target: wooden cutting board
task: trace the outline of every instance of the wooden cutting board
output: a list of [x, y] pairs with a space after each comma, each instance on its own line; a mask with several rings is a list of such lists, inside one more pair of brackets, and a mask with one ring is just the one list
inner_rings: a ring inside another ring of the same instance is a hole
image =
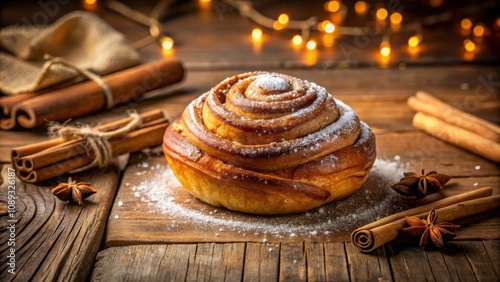
[[[383, 217], [418, 204], [415, 200], [402, 197], [391, 190], [390, 186], [398, 181], [403, 175], [404, 171], [420, 171], [419, 157], [404, 155], [398, 155], [390, 150], [403, 151], [401, 143], [394, 143], [388, 134], [377, 136], [379, 159], [375, 164], [366, 183], [359, 191], [349, 198], [305, 213], [282, 216], [259, 216], [239, 213], [206, 204], [193, 197], [184, 190], [176, 179], [162, 155], [150, 157], [139, 155], [132, 158], [125, 172], [109, 218], [106, 242], [107, 246], [160, 243], [226, 242], [335, 242], [348, 241], [352, 230]], [[452, 179], [442, 192], [425, 198], [424, 202], [460, 193], [484, 186], [492, 186], [495, 192], [499, 194], [498, 177], [470, 177]], [[474, 227], [458, 231], [457, 239], [485, 238], [500, 237], [498, 230], [499, 222], [498, 216], [484, 217]], [[431, 152], [454, 156], [457, 149], [422, 134], [421, 141], [436, 142], [430, 147]], [[446, 164], [435, 163], [431, 169], [452, 175], [460, 175], [461, 167], [451, 167]], [[478, 157], [462, 158], [462, 164], [469, 166], [474, 170]], [[479, 176], [497, 168], [488, 166], [486, 162], [480, 162], [483, 166], [481, 170], [475, 170]], [[413, 140], [418, 132], [407, 135], [408, 140]], [[409, 158], [415, 161], [411, 164], [403, 161]], [[464, 222], [470, 226], [473, 221]]]

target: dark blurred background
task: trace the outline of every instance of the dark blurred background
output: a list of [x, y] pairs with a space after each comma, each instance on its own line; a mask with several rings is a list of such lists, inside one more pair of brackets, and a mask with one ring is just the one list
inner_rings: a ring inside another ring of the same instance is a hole
[[[253, 7], [268, 18], [276, 19], [283, 13], [287, 14], [290, 20], [305, 20], [314, 16], [319, 22], [329, 21], [335, 25], [336, 31], [332, 34], [314, 29], [300, 46], [294, 46], [291, 40], [293, 36], [301, 34], [300, 30], [276, 29], [264, 27], [243, 16], [233, 7], [222, 0], [199, 0], [195, 1], [174, 1], [165, 11], [160, 21], [167, 35], [175, 42], [173, 49], [165, 52], [157, 42], [141, 48], [140, 53], [146, 61], [162, 56], [174, 56], [184, 60], [189, 69], [206, 69], [209, 63], [211, 68], [250, 68], [303, 67], [326, 68], [339, 67], [390, 66], [404, 68], [409, 65], [433, 65], [478, 64], [497, 65], [500, 61], [500, 1], [405, 0], [401, 1], [250, 1]], [[1, 26], [20, 24], [50, 24], [66, 13], [76, 10], [87, 10], [98, 15], [119, 31], [123, 32], [131, 43], [148, 36], [148, 28], [132, 21], [109, 9], [105, 1], [95, 0], [42, 0], [36, 1], [8, 0], [1, 2]], [[136, 11], [149, 15], [158, 1], [125, 1], [120, 1]], [[361, 35], [345, 35], [337, 32], [344, 27], [356, 28]], [[261, 40], [252, 39], [251, 35], [254, 28], [261, 28], [263, 33]], [[401, 23], [395, 26], [391, 21], [391, 14], [398, 12], [402, 17]], [[385, 39], [390, 46], [390, 54], [385, 56], [380, 53]], [[416, 46], [409, 46], [408, 40], [415, 35], [422, 41]], [[387, 18], [383, 20], [377, 19], [377, 10], [386, 9]], [[308, 50], [306, 44], [309, 39], [316, 42], [315, 50]], [[334, 2], [333, 9], [338, 5], [337, 10], [328, 10], [328, 2]], [[381, 28], [382, 34], [374, 34], [375, 27]], [[481, 34], [474, 34], [474, 29], [478, 26], [478, 32], [482, 30]], [[276, 52], [281, 53], [280, 57], [276, 58]], [[410, 27], [419, 26], [416, 31]]]

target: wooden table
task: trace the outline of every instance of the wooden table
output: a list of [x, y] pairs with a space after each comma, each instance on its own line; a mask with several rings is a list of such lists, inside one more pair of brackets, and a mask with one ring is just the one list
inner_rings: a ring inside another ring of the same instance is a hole
[[[162, 192], [177, 185], [167, 170], [167, 164], [159, 150], [155, 149], [120, 158], [105, 171], [93, 170], [73, 177], [91, 182], [100, 191], [86, 200], [84, 207], [63, 204], [49, 192], [58, 180], [52, 180], [33, 185], [16, 181], [15, 239], [16, 275], [7, 274], [9, 226], [6, 215], [1, 217], [0, 276], [2, 281], [52, 280], [131, 281], [271, 281], [275, 280], [288, 281], [498, 281], [500, 277], [500, 219], [498, 210], [456, 221], [461, 226], [454, 241], [448, 243], [443, 250], [417, 247], [414, 241], [402, 239], [390, 243], [369, 254], [362, 253], [349, 241], [348, 232], [292, 233], [285, 231], [279, 234], [265, 233], [265, 227], [240, 231], [241, 221], [254, 219], [205, 205], [177, 188], [172, 197]], [[226, 77], [252, 70], [267, 70], [285, 73], [315, 82], [326, 87], [334, 96], [350, 105], [376, 134], [378, 159], [396, 163], [412, 172], [425, 168], [452, 175], [453, 179], [439, 196], [444, 197], [486, 186], [492, 187], [495, 195], [500, 193], [500, 168], [497, 164], [429, 136], [411, 126], [412, 113], [405, 101], [417, 91], [424, 90], [464, 110], [498, 124], [500, 120], [499, 75], [498, 33], [485, 38], [480, 52], [472, 59], [463, 57], [457, 21], [430, 27], [426, 34], [429, 44], [423, 44], [417, 56], [407, 51], [405, 40], [396, 37], [389, 62], [382, 65], [378, 56], [379, 37], [368, 37], [368, 43], [350, 58], [338, 51], [342, 43], [355, 44], [356, 38], [337, 39], [333, 47], [320, 47], [317, 51], [295, 50], [289, 45], [290, 32], [266, 31], [260, 47], [253, 44], [249, 33], [255, 25], [221, 2], [215, 1], [205, 7], [197, 2], [178, 4], [173, 8], [164, 25], [177, 44], [171, 54], [163, 53], [154, 43], [139, 51], [145, 61], [174, 56], [184, 61], [187, 77], [181, 84], [160, 90], [135, 106], [140, 112], [160, 108], [165, 110], [171, 120], [179, 116], [187, 103]], [[10, 150], [15, 146], [46, 139], [45, 128], [33, 130], [0, 131], [0, 159], [2, 163], [0, 202], [7, 203], [7, 193]], [[146, 35], [147, 30], [100, 6], [96, 12], [132, 42]], [[32, 19], [42, 8], [34, 4], [10, 4], [5, 7], [1, 24], [20, 23], [23, 18]], [[284, 10], [294, 17], [308, 17], [302, 5], [296, 1], [285, 7], [279, 0], [267, 6], [260, 2], [256, 7], [266, 7], [265, 14], [274, 17]], [[77, 119], [86, 122], [106, 121], [123, 116], [126, 107]], [[49, 23], [71, 10], [79, 9], [79, 3], [59, 4], [53, 16], [48, 16]], [[292, 218], [258, 218], [259, 223], [284, 224]], [[138, 11], [149, 12], [152, 3], [131, 3]], [[301, 216], [315, 216], [331, 208], [326, 207]], [[232, 230], [225, 221], [240, 221]], [[362, 19], [345, 20], [353, 24], [363, 24]], [[419, 10], [413, 5], [409, 5], [408, 13]], [[174, 202], [184, 210], [173, 210]], [[187, 215], [186, 209], [195, 214]]]

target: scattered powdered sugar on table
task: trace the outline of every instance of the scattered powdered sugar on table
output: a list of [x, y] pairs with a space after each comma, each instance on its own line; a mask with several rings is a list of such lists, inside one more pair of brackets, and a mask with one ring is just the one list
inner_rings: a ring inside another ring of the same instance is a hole
[[[202, 231], [213, 232], [216, 237], [222, 232], [232, 231], [245, 236], [249, 234], [263, 236], [265, 242], [267, 236], [280, 238], [289, 237], [308, 238], [320, 236], [331, 236], [336, 234], [349, 232], [357, 228], [391, 214], [401, 211], [410, 207], [409, 201], [396, 193], [389, 187], [393, 184], [397, 183], [406, 169], [398, 160], [392, 161], [377, 159], [364, 186], [357, 192], [346, 199], [326, 205], [311, 211], [299, 214], [278, 216], [260, 216], [245, 214], [205, 204], [188, 194], [174, 176], [172, 171], [166, 164], [153, 166], [154, 176], [148, 177], [135, 186], [128, 187], [136, 197], [140, 198], [142, 203], [147, 205], [149, 213], [162, 213], [175, 224], [184, 222], [195, 225]], [[142, 168], [148, 168], [147, 162], [143, 162]]]

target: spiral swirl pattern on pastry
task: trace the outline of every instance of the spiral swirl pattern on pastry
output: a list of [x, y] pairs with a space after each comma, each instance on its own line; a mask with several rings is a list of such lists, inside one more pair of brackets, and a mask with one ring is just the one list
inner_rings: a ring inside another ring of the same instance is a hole
[[[260, 72], [251, 72], [228, 78], [189, 104], [183, 113], [182, 118], [174, 122], [165, 135], [163, 149], [174, 172], [186, 189], [200, 199], [211, 204], [251, 213], [281, 213], [298, 212], [319, 206], [325, 203], [354, 193], [363, 183], [375, 157], [375, 140], [367, 125], [362, 123], [351, 108], [328, 93], [326, 89], [313, 83], [283, 74]], [[261, 199], [253, 197], [251, 193], [261, 195]], [[259, 202], [267, 204], [265, 208], [259, 206]], [[346, 187], [337, 188], [341, 184]]]

